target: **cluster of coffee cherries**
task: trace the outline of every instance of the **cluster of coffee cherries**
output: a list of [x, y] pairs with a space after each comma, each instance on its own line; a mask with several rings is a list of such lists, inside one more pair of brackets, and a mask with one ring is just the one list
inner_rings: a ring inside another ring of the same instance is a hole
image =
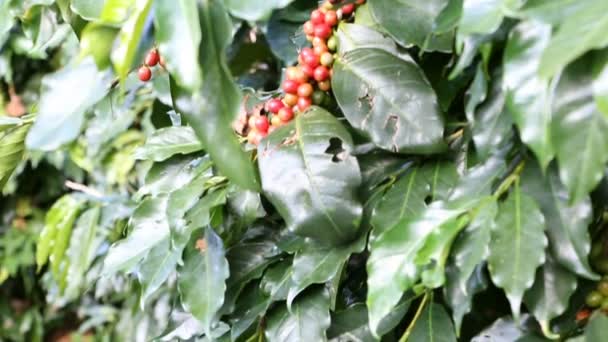
[[144, 60], [144, 64], [138, 69], [138, 75], [139, 79], [143, 82], [148, 82], [152, 77], [152, 72], [151, 68], [159, 64], [164, 68], [164, 60], [155, 47], [149, 51]]
[[304, 23], [303, 30], [312, 46], [305, 47], [299, 52], [298, 65], [287, 67], [282, 85], [283, 94], [266, 102], [263, 111], [257, 115], [251, 115], [247, 121], [246, 137], [250, 144], [256, 145], [265, 137], [279, 127], [291, 121], [297, 115], [303, 112], [312, 105], [322, 105], [328, 100], [328, 93], [331, 89], [332, 68], [334, 61], [334, 54], [337, 48], [337, 40], [334, 34], [334, 29], [340, 21], [352, 18], [357, 6], [363, 4], [366, 0], [358, 0], [354, 2], [345, 3], [339, 0], [327, 0], [318, 8], [311, 12], [310, 19]]
[[604, 313], [608, 313], [608, 276], [603, 276], [602, 280], [597, 283], [596, 289], [590, 292], [587, 296], [585, 301], [587, 306], [592, 309], [597, 309], [597, 308], [601, 309]]

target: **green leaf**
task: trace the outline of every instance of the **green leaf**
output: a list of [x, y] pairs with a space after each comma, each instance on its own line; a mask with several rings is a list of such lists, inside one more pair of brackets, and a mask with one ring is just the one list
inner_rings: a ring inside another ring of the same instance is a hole
[[107, 94], [110, 84], [106, 74], [98, 71], [92, 58], [88, 58], [78, 65], [73, 67], [69, 67], [44, 77], [42, 82], [41, 97], [39, 107], [39, 114], [26, 139], [26, 145], [28, 149], [37, 149], [47, 151], [58, 149], [62, 145], [70, 142], [75, 139], [80, 132], [87, 111]]
[[473, 138], [478, 155], [481, 160], [485, 160], [492, 153], [508, 141], [509, 141], [512, 134], [512, 119], [505, 109], [505, 102], [506, 96], [505, 92], [502, 88], [502, 77], [499, 70], [494, 73], [492, 86], [486, 101], [481, 104], [475, 111], [474, 118], [474, 124], [472, 130]]
[[141, 287], [141, 294], [139, 298], [140, 306], [143, 310], [147, 299], [157, 290], [158, 290], [174, 271], [181, 260], [182, 255], [185, 244], [172, 247], [168, 236], [152, 248], [140, 264], [137, 271], [137, 277]]
[[[333, 341], [345, 339], [347, 342], [354, 338], [355, 341], [368, 342], [379, 340], [373, 336], [370, 331], [368, 321], [368, 311], [365, 303], [356, 303], [341, 311], [339, 311], [332, 315], [331, 325], [327, 332], [328, 338]], [[401, 321], [409, 309], [411, 302], [417, 298], [417, 296], [406, 294], [395, 308], [380, 324], [378, 331], [379, 336], [385, 335], [395, 328]]]
[[420, 171], [423, 178], [429, 186], [429, 190], [430, 200], [434, 201], [439, 200], [448, 200], [450, 193], [460, 180], [460, 176], [454, 162], [438, 161], [425, 164]]
[[454, 30], [457, 26], [459, 22], [462, 15], [463, 5], [463, 0], [448, 0], [446, 5], [435, 19], [433, 32], [436, 34], [440, 34], [448, 32]]
[[551, 26], [537, 22], [527, 21], [519, 24], [511, 32], [504, 56], [504, 68], [503, 87], [507, 89], [507, 106], [519, 130], [522, 141], [530, 147], [537, 157], [543, 169], [547, 167], [554, 155], [551, 139], [551, 110], [552, 90], [549, 82], [540, 78], [537, 73], [540, 62], [540, 56], [543, 50], [547, 45], [551, 35]]
[[241, 19], [249, 21], [258, 21], [268, 16], [272, 10], [282, 8], [290, 4], [293, 0], [251, 0], [247, 1], [237, 0], [225, 0], [224, 2], [226, 7], [230, 12], [233, 15]]
[[457, 341], [453, 324], [442, 305], [435, 303], [431, 303], [425, 307], [421, 314], [419, 319], [415, 324], [410, 336], [410, 341], [429, 341], [446, 342]]
[[554, 76], [568, 64], [588, 51], [594, 49], [600, 49], [608, 45], [608, 37], [605, 33], [608, 29], [608, 18], [605, 14], [608, 10], [608, 2], [601, 0], [590, 0], [579, 3], [581, 6], [576, 11], [568, 12], [568, 15], [562, 16], [558, 31], [552, 36], [548, 45], [544, 50], [541, 59], [539, 70], [540, 75], [544, 78], [549, 78]]
[[417, 216], [405, 218], [386, 231], [370, 244], [370, 256], [367, 263], [368, 277], [367, 281], [368, 289], [367, 303], [369, 311], [370, 326], [373, 333], [377, 333], [379, 323], [393, 308], [403, 293], [411, 288], [419, 278], [422, 270], [414, 261], [417, 254], [424, 245], [429, 236], [442, 225], [454, 219], [460, 214], [461, 210], [445, 208], [442, 202], [435, 202]]
[[552, 137], [556, 152], [559, 165], [560, 177], [569, 190], [570, 203], [577, 203], [583, 200], [588, 194], [600, 181], [604, 174], [604, 170], [608, 157], [608, 118], [599, 111], [593, 100], [592, 81], [589, 60], [583, 59], [571, 65], [562, 73], [554, 95], [554, 100], [552, 124]]
[[46, 214], [44, 227], [38, 239], [36, 253], [36, 263], [39, 271], [45, 265], [48, 259], [50, 259], [52, 270], [56, 280], [59, 282], [61, 277], [61, 268], [63, 260], [69, 241], [74, 223], [80, 211], [82, 203], [70, 195], [65, 195], [58, 199]]
[[535, 318], [539, 321], [544, 333], [548, 337], [552, 337], [550, 322], [551, 320], [565, 312], [568, 307], [570, 297], [576, 289], [577, 285], [577, 279], [576, 275], [559, 265], [553, 258], [549, 256], [545, 264], [537, 270], [534, 284], [526, 293], [524, 297], [524, 302], [529, 310], [533, 313]]
[[511, 305], [511, 309], [514, 317], [519, 319], [521, 301], [525, 291], [533, 285], [536, 270], [545, 260], [545, 249], [548, 243], [544, 232], [545, 220], [536, 202], [526, 194], [522, 194], [518, 182], [505, 202], [500, 205], [498, 215], [492, 231], [492, 238], [490, 242], [489, 269], [494, 283], [504, 289]]
[[472, 310], [474, 296], [478, 293], [485, 290], [489, 284], [485, 272], [485, 264], [479, 264], [474, 270], [470, 277], [462, 284], [460, 279], [462, 276], [459, 270], [455, 264], [449, 264], [446, 268], [446, 284], [444, 288], [444, 293], [446, 301], [452, 308], [452, 315], [455, 325], [457, 335], [460, 336], [463, 318], [467, 314]]
[[221, 238], [208, 226], [205, 230], [204, 240], [207, 246], [198, 250], [194, 245], [194, 241], [187, 247], [184, 259], [184, 265], [178, 271], [178, 286], [182, 303], [185, 309], [191, 313], [202, 322], [206, 333], [210, 334], [213, 326], [218, 320], [217, 313], [224, 303], [224, 294], [226, 290], [226, 280], [229, 275], [229, 266], [225, 256], [225, 252]]
[[585, 334], [584, 334], [586, 342], [595, 342], [602, 341], [608, 333], [608, 317], [607, 317], [599, 312], [596, 312], [592, 317], [589, 322], [585, 330]]
[[324, 289], [320, 289], [299, 297], [293, 304], [290, 312], [285, 306], [281, 306], [271, 312], [267, 317], [267, 324], [265, 332], [265, 337], [271, 342], [294, 341], [292, 342], [327, 341], [326, 332], [330, 325], [330, 318], [329, 307], [330, 303], [328, 291]]
[[128, 270], [141, 261], [151, 250], [164, 241], [169, 235], [169, 229], [166, 212], [167, 204], [167, 196], [152, 198], [148, 198], [142, 201], [132, 214], [129, 224], [133, 228], [126, 238], [117, 242], [111, 246], [104, 260], [103, 275], [110, 275], [123, 270]]
[[598, 71], [597, 71], [593, 81], [593, 87], [594, 97], [596, 104], [598, 108], [604, 115], [608, 117], [608, 56], [605, 52], [603, 57], [600, 53], [600, 60], [595, 64], [599, 64], [597, 67]]
[[212, 164], [207, 157], [183, 156], [176, 156], [159, 163], [155, 163], [148, 172], [145, 178], [145, 185], [140, 188], [137, 195], [140, 197], [144, 195], [157, 195], [165, 193], [169, 193], [181, 188], [188, 184], [194, 179], [200, 175], [210, 173]]
[[81, 33], [80, 40], [80, 54], [81, 58], [88, 56], [92, 56], [99, 70], [103, 70], [111, 65], [111, 61], [110, 56], [113, 44], [118, 32], [118, 29], [106, 26], [94, 22], [87, 24]]
[[434, 26], [435, 20], [443, 9], [448, 4], [448, 0], [431, 0], [423, 2], [412, 0], [400, 0], [388, 2], [381, 0], [370, 0], [369, 4], [372, 14], [378, 23], [400, 44], [404, 46], [416, 45], [427, 51], [435, 51], [450, 52], [452, 47], [453, 32], [440, 35], [434, 34]]
[[441, 152], [446, 148], [443, 139], [443, 120], [436, 95], [420, 68], [412, 61], [406, 61], [384, 50], [373, 48], [363, 48], [350, 51], [335, 61], [332, 87], [338, 102], [350, 124], [369, 137], [377, 146], [387, 150], [408, 153], [426, 154]]
[[97, 252], [97, 248], [102, 244], [102, 239], [97, 233], [99, 220], [101, 211], [99, 207], [94, 207], [84, 212], [78, 219], [72, 233], [66, 256], [69, 262], [66, 279], [67, 281], [66, 294], [68, 298], [76, 297], [82, 289], [85, 275], [94, 259]]
[[176, 154], [188, 154], [200, 151], [204, 148], [199, 141], [191, 127], [185, 126], [176, 126], [174, 127], [168, 127], [157, 130], [147, 139], [145, 145], [138, 148], [135, 153], [135, 158], [142, 160], [152, 160], [158, 162], [163, 161]]
[[[118, 42], [117, 46], [112, 53], [112, 60], [115, 70], [122, 82], [124, 82], [134, 63], [134, 61], [139, 44], [142, 39], [145, 23], [152, 6], [152, 0], [134, 0], [134, 6], [127, 20], [121, 27], [118, 37]], [[112, 18], [121, 17], [121, 15], [109, 10], [113, 7], [107, 3], [102, 14], [102, 18]], [[124, 9], [119, 10], [120, 14]]]
[[[208, 193], [202, 200], [201, 197], [208, 188], [207, 182], [209, 179], [208, 175], [202, 174], [193, 179], [190, 183], [170, 193], [167, 206], [167, 215], [170, 231], [171, 229], [171, 245], [175, 247], [184, 246], [190, 239], [191, 233], [196, 229], [206, 227], [210, 222], [210, 213], [211, 207], [207, 206], [206, 209], [207, 219], [203, 222], [199, 222], [198, 215], [191, 214], [191, 211], [202, 211], [202, 205], [211, 203], [206, 199], [213, 196]], [[193, 220], [193, 216], [198, 219]]]
[[371, 222], [373, 229], [371, 234], [370, 241], [373, 241], [384, 232], [393, 227], [396, 223], [407, 217], [412, 217], [418, 215], [426, 208], [425, 199], [430, 193], [430, 187], [424, 178], [423, 172], [417, 167], [416, 167], [394, 184], [384, 195], [373, 211]]
[[522, 174], [522, 189], [537, 201], [545, 217], [546, 223], [546, 230], [550, 243], [550, 249], [558, 262], [572, 272], [589, 279], [597, 279], [597, 275], [591, 269], [588, 262], [588, 257], [591, 247], [591, 238], [587, 229], [592, 219], [592, 208], [590, 198], [585, 198], [577, 204], [569, 204], [567, 190], [561, 182], [555, 168], [549, 168], [544, 175], [537, 165], [531, 164], [526, 166]]
[[125, 20], [130, 19], [129, 15], [141, 8], [143, 4], [140, 0], [104, 0], [104, 6], [100, 14], [100, 18], [103, 22], [112, 23], [117, 25], [122, 24]]
[[232, 122], [235, 120], [241, 106], [242, 94], [232, 78], [226, 63], [225, 50], [232, 38], [232, 24], [220, 1], [203, 0], [200, 7], [199, 16], [201, 24], [202, 42], [200, 46], [199, 55], [201, 68], [205, 71], [205, 81], [200, 91], [193, 93], [179, 87], [172, 81], [171, 89], [175, 106], [179, 112], [183, 114], [192, 127], [205, 148], [222, 174], [241, 187], [251, 190], [259, 190], [259, 185], [255, 169], [250, 159], [249, 154], [244, 152], [232, 128]]
[[411, 60], [411, 57], [406, 53], [399, 52], [396, 43], [390, 38], [378, 31], [364, 25], [345, 23], [340, 24], [336, 33], [336, 36], [338, 40], [338, 53], [342, 55], [359, 48], [375, 48], [384, 50], [394, 55], [401, 57], [406, 60]]
[[267, 296], [260, 288], [261, 284], [258, 286], [254, 283], [240, 296], [234, 310], [235, 314], [233, 319], [231, 319], [230, 337], [234, 342], [249, 329], [254, 322], [258, 321], [258, 325], [272, 303], [272, 298]]
[[[13, 120], [5, 120], [6, 122], [0, 122], [0, 189], [1, 191], [15, 169], [23, 158], [25, 147], [25, 142], [26, 136], [31, 126], [31, 124], [23, 122], [18, 119]], [[5, 117], [0, 117], [1, 121]]]
[[178, 0], [176, 1], [157, 1], [154, 8], [155, 14], [155, 25], [156, 27], [155, 36], [160, 53], [165, 58], [165, 65], [167, 69], [179, 85], [192, 91], [198, 90], [202, 84], [202, 73], [199, 64], [199, 45], [201, 41], [201, 29], [198, 14], [197, 2], [189, 0]]
[[462, 14], [458, 28], [458, 34], [462, 35], [491, 33], [497, 30], [502, 21], [504, 13], [504, 4], [513, 1], [509, 0], [464, 0], [463, 3]]
[[260, 282], [260, 289], [266, 294], [267, 294], [272, 301], [287, 300], [289, 290], [293, 284], [292, 279], [293, 271], [291, 259], [286, 259], [268, 268]]
[[350, 154], [353, 148], [353, 142], [348, 132], [336, 118], [321, 108], [315, 107], [297, 116], [293, 122], [280, 128], [258, 146], [258, 160], [264, 193], [287, 223], [288, 229], [303, 237], [310, 237], [325, 245], [335, 245], [350, 242], [358, 236], [362, 207], [357, 198], [356, 191], [362, 181], [357, 160]]
[[365, 248], [367, 235], [363, 234], [359, 239], [348, 245], [339, 247], [327, 246], [321, 245], [315, 242], [307, 242], [302, 249], [295, 254], [293, 261], [292, 281], [293, 285], [289, 290], [287, 302], [289, 308], [294, 298], [305, 289], [313, 284], [322, 284], [332, 280], [339, 276], [342, 269], [351, 254], [362, 252]]
[[76, 0], [72, 0], [70, 7], [72, 11], [79, 15], [86, 20], [91, 20], [98, 19], [101, 15], [102, 9], [103, 11], [105, 1]]

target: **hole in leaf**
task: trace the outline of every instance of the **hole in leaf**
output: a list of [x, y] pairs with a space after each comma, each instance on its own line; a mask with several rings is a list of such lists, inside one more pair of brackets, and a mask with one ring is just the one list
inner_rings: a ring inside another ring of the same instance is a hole
[[434, 198], [430, 195], [426, 196], [424, 200], [425, 204], [427, 204], [427, 205], [431, 203], [433, 199]]
[[329, 145], [328, 147], [325, 151], [326, 154], [332, 155], [332, 162], [337, 163], [344, 160], [344, 155], [343, 155], [345, 151], [342, 145], [342, 140], [338, 138], [334, 137], [332, 137], [329, 141]]

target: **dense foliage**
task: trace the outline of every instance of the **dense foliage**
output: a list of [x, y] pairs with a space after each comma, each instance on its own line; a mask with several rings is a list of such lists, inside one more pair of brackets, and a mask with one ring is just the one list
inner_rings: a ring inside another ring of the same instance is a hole
[[311, 0], [0, 0], [0, 329], [0, 340], [211, 341], [603, 341], [608, 334], [608, 2], [604, 0], [333, 0], [322, 3]]

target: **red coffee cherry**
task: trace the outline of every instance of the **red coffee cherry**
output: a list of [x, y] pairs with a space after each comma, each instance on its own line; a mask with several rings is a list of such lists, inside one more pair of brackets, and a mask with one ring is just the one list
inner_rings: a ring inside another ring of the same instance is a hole
[[267, 102], [267, 110], [272, 113], [278, 113], [279, 110], [285, 106], [283, 102], [279, 99], [272, 99]]
[[300, 111], [302, 112], [309, 108], [312, 104], [312, 101], [310, 97], [301, 97], [298, 99], [298, 103], [297, 106], [299, 110]]
[[310, 66], [310, 65], [305, 64], [301, 66], [301, 69], [306, 76], [310, 78], [313, 78], [314, 76], [314, 72], [315, 68]]
[[303, 29], [304, 33], [308, 36], [310, 36], [314, 35], [314, 24], [309, 20], [310, 21], [306, 21], [303, 25]]
[[309, 83], [303, 83], [305, 84], [301, 84], [298, 88], [297, 94], [300, 98], [305, 97], [310, 97], [314, 91], [313, 86]]
[[314, 79], [319, 82], [321, 82], [327, 80], [329, 77], [329, 71], [326, 66], [321, 65], [316, 68], [314, 72]]
[[156, 49], [152, 49], [147, 55], [145, 59], [145, 64], [149, 66], [155, 66], [159, 63], [160, 59], [160, 56], [157, 50]]
[[146, 82], [150, 80], [152, 75], [152, 73], [149, 67], [144, 65], [145, 66], [141, 66], [138, 71], [138, 75], [139, 79], [143, 82]]
[[331, 26], [330, 26], [326, 24], [319, 24], [314, 26], [314, 36], [324, 39], [328, 38], [332, 35], [332, 31]]
[[267, 117], [265, 116], [257, 116], [255, 122], [255, 126], [258, 131], [264, 133], [268, 131], [269, 126], [269, 122]]
[[325, 14], [325, 23], [330, 26], [336, 26], [338, 23], [338, 19], [336, 11], [330, 10], [328, 10]]
[[287, 106], [292, 107], [296, 105], [297, 104], [298, 96], [294, 94], [288, 94], [290, 93], [284, 95], [283, 101]]
[[304, 64], [309, 66], [313, 68], [316, 68], [319, 64], [320, 63], [319, 56], [313, 53], [314, 54], [308, 54], [304, 56], [303, 60]]
[[283, 90], [287, 93], [292, 94], [296, 94], [299, 86], [299, 84], [295, 81], [287, 79], [283, 83]]
[[325, 15], [320, 10], [316, 9], [311, 12], [310, 20], [315, 26], [319, 24], [323, 24], [325, 21]]
[[355, 6], [356, 5], [352, 4], [353, 3], [342, 6], [342, 13], [346, 16], [350, 15], [354, 12]]
[[292, 114], [294, 114], [292, 109], [288, 107], [284, 107], [278, 112], [278, 116], [282, 122], [288, 122], [292, 120], [294, 115]]

